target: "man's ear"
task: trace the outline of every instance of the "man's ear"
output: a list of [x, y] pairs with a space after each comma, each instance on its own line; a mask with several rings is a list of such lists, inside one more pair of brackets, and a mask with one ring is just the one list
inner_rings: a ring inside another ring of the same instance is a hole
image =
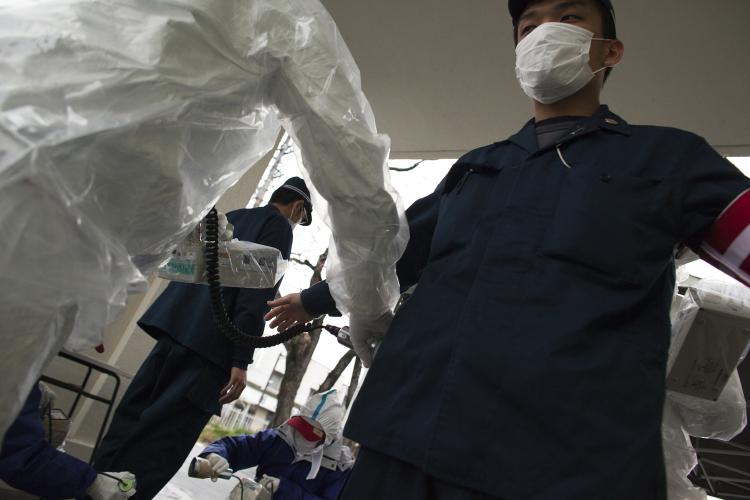
[[624, 56], [625, 49], [624, 43], [617, 39], [610, 43], [604, 61], [604, 65], [608, 67], [613, 67], [618, 65], [622, 60]]

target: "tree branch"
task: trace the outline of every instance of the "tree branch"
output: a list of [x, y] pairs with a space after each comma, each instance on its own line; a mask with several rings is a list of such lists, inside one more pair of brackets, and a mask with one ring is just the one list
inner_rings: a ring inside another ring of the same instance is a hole
[[316, 271], [316, 267], [308, 260], [302, 260], [298, 258], [290, 256], [289, 260], [298, 264], [303, 265], [309, 268], [315, 273]]
[[405, 172], [410, 171], [416, 169], [419, 165], [425, 161], [426, 160], [420, 160], [411, 166], [405, 168], [389, 167], [389, 170], [399, 172]]
[[338, 380], [355, 355], [354, 351], [350, 349], [341, 357], [333, 369], [328, 374], [326, 378], [317, 390], [317, 393], [323, 392], [331, 389]]

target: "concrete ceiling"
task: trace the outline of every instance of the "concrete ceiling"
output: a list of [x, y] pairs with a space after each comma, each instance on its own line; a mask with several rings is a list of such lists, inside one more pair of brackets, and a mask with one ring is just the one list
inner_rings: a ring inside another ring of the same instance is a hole
[[[380, 130], [391, 136], [393, 158], [453, 158], [472, 148], [506, 138], [531, 117], [531, 104], [516, 84], [511, 27], [505, 0], [382, 0], [371, 2], [348, 0], [322, 0], [335, 19], [361, 70], [364, 89], [372, 104]], [[687, 129], [704, 136], [725, 155], [750, 155], [750, 0], [616, 0], [619, 36], [627, 46], [625, 60], [613, 73], [602, 100], [631, 123], [666, 125]]]

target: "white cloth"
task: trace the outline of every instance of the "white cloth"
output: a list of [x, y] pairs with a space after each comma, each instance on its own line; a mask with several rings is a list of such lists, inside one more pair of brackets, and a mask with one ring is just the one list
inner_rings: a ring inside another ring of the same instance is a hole
[[37, 0], [32, 2], [0, 1], [0, 149], [0, 286], [9, 293], [0, 294], [0, 338], [6, 361], [0, 386], [0, 439], [17, 414], [43, 368], [67, 340], [72, 349], [89, 348], [101, 343], [103, 330], [125, 306], [128, 291], [144, 286], [145, 279], [195, 226], [220, 196], [273, 147], [282, 123], [296, 141], [317, 212], [330, 224], [333, 236], [326, 270], [332, 293], [340, 310], [373, 319], [391, 308], [399, 296], [395, 267], [409, 236], [400, 200], [391, 186], [387, 166], [389, 139], [377, 132], [371, 108], [362, 91], [359, 72], [331, 17], [318, 0], [176, 0], [168, 2], [73, 0]]
[[325, 444], [330, 445], [337, 437], [341, 433], [344, 414], [344, 407], [338, 399], [338, 395], [336, 389], [331, 390], [311, 395], [306, 402], [300, 413], [301, 416], [308, 417], [320, 423], [326, 433]]
[[321, 465], [324, 451], [325, 443], [321, 443], [317, 444], [306, 440], [297, 430], [285, 423], [277, 429], [278, 435], [288, 444], [293, 451], [295, 455], [293, 462], [307, 461], [311, 463], [311, 467], [306, 479], [310, 480], [316, 477]]
[[320, 423], [326, 434], [324, 442], [316, 446], [302, 437], [294, 428], [285, 423], [277, 429], [279, 436], [295, 451], [295, 461], [311, 461], [311, 469], [306, 479], [314, 479], [323, 465], [332, 470], [337, 468], [342, 458], [348, 466], [349, 458], [342, 449], [341, 434], [344, 409], [337, 397], [337, 391], [334, 389], [310, 396], [301, 410], [300, 416], [308, 417]]
[[343, 444], [343, 437], [340, 435], [333, 443], [325, 447], [321, 464], [321, 466], [330, 470], [347, 470], [353, 467], [355, 460], [352, 452], [350, 448]]

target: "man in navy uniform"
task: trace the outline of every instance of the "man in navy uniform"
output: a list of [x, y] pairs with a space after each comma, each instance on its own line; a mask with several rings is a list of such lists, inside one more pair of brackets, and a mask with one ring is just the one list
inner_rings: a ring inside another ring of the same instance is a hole
[[[221, 405], [232, 402], [240, 396], [245, 386], [247, 365], [252, 362], [253, 349], [241, 341], [233, 343], [219, 331], [214, 322], [207, 285], [171, 283], [164, 292], [137, 323], [158, 342], [139, 370], [120, 403], [109, 429], [98, 450], [94, 463], [96, 470], [131, 470], [138, 479], [138, 499], [152, 498], [174, 475], [189, 453], [212, 414], [220, 415]], [[309, 191], [301, 177], [292, 177], [273, 193], [269, 205], [258, 208], [237, 210], [227, 214], [228, 221], [234, 226], [234, 236], [239, 239], [277, 248], [285, 259], [289, 258], [292, 245], [292, 231], [295, 224], [310, 225], [312, 209]], [[279, 283], [273, 289], [223, 288], [224, 301], [231, 320], [240, 329], [252, 335], [262, 336], [265, 325], [263, 317], [268, 308], [266, 302], [275, 296]]]
[[[629, 124], [598, 101], [606, 78], [623, 57], [624, 45], [616, 38], [614, 10], [610, 0], [510, 0], [509, 7], [515, 31], [518, 81], [533, 103], [535, 117], [511, 138], [471, 151], [458, 160], [436, 191], [408, 209], [411, 239], [397, 269], [403, 290], [419, 282], [413, 295], [394, 317], [350, 415], [344, 434], [363, 445], [342, 499], [664, 500], [666, 496], [660, 425], [665, 391], [665, 369], [670, 338], [669, 310], [675, 283], [674, 250], [684, 244], [721, 269], [749, 284], [750, 181], [698, 136], [677, 129]], [[336, 309], [324, 282], [311, 289], [276, 300], [268, 317], [284, 327]], [[352, 326], [351, 336], [360, 356], [369, 361], [371, 335]]]

